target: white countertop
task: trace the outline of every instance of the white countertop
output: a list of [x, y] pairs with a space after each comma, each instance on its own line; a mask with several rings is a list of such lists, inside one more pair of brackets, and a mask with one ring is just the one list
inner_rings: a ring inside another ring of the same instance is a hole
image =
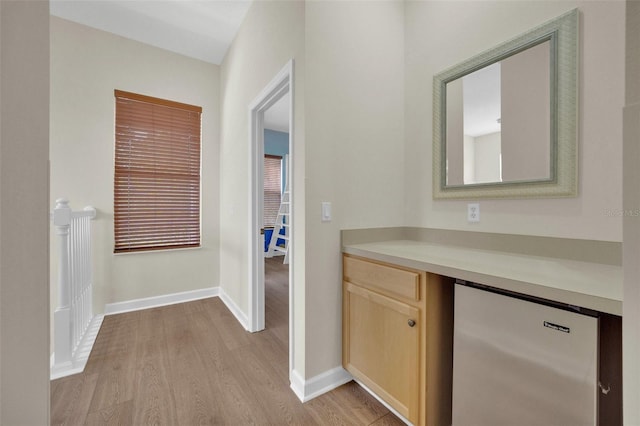
[[347, 245], [343, 247], [343, 252], [433, 273], [483, 284], [499, 288], [617, 315], [622, 315], [623, 276], [622, 267], [604, 264], [474, 249], [408, 240], [396, 240], [368, 243]]

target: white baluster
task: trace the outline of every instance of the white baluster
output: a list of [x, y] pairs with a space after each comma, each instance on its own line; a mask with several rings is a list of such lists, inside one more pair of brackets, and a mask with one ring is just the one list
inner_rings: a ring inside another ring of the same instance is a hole
[[55, 365], [60, 366], [71, 363], [72, 336], [70, 304], [69, 273], [69, 243], [68, 239], [71, 220], [71, 210], [66, 199], [57, 199], [53, 215], [53, 221], [59, 241], [59, 251], [60, 257], [58, 269], [58, 307], [54, 313], [54, 324], [55, 336], [54, 340], [55, 354]]
[[57, 235], [59, 239], [59, 255], [58, 290], [59, 302], [54, 314], [54, 343], [55, 357], [52, 374], [59, 374], [63, 371], [71, 371], [79, 361], [81, 366], [83, 361], [78, 359], [80, 346], [87, 331], [93, 319], [92, 296], [91, 220], [95, 218], [97, 213], [94, 207], [85, 207], [84, 211], [72, 212], [66, 199], [58, 199], [52, 216]]
[[73, 315], [72, 327], [73, 331], [73, 335], [72, 348], [75, 348], [79, 337], [79, 321], [80, 323], [79, 312], [80, 306], [78, 302], [79, 286], [78, 261], [79, 252], [77, 219], [72, 217], [71, 232], [71, 237], [70, 239], [72, 248], [71, 253], [72, 253], [71, 260], [73, 268], [72, 269], [71, 279], [72, 301], [71, 307]]

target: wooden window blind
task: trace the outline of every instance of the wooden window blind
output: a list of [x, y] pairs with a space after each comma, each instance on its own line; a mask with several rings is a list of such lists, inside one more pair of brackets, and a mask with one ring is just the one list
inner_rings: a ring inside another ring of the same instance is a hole
[[201, 107], [115, 90], [115, 160], [114, 203], [115, 253], [124, 252], [195, 247], [200, 247], [200, 205]]
[[282, 158], [281, 156], [265, 155], [264, 162], [264, 204], [263, 227], [274, 227], [281, 201], [281, 181], [281, 170]]

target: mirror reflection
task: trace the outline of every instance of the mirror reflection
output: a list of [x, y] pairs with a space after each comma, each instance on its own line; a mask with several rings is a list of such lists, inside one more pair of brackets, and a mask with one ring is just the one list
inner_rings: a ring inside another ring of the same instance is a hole
[[506, 182], [552, 180], [552, 107], [551, 42], [547, 40], [446, 83], [446, 121], [444, 130], [446, 145], [446, 186], [454, 186]]

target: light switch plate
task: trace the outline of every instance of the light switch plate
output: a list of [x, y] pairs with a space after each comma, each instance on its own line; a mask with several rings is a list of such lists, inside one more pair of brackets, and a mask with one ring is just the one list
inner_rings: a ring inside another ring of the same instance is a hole
[[329, 202], [322, 202], [321, 205], [321, 218], [322, 222], [330, 222], [332, 218], [331, 207], [331, 203]]
[[468, 206], [467, 214], [467, 218], [468, 222], [472, 223], [473, 222], [479, 222], [480, 220], [480, 210], [479, 203], [469, 203]]

